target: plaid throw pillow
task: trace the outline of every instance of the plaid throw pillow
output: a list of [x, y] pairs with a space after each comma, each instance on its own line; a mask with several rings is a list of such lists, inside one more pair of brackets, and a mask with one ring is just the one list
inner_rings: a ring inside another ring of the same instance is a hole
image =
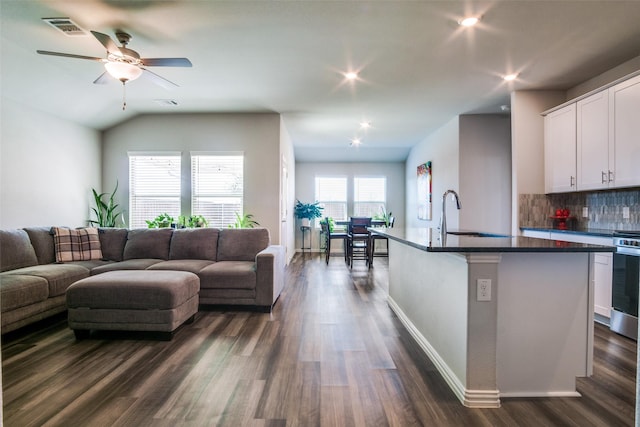
[[61, 263], [73, 261], [81, 261], [102, 259], [102, 252], [97, 228], [68, 229], [68, 228], [53, 227], [52, 229], [54, 236], [56, 262]]

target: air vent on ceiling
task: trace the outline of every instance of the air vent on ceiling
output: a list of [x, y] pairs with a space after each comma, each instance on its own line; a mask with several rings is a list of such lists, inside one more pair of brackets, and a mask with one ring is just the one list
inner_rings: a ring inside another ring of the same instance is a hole
[[70, 19], [65, 17], [61, 18], [42, 18], [42, 20], [46, 22], [63, 33], [68, 36], [86, 36], [89, 34]]
[[170, 99], [156, 99], [153, 101], [162, 106], [176, 106], [178, 105], [177, 101]]

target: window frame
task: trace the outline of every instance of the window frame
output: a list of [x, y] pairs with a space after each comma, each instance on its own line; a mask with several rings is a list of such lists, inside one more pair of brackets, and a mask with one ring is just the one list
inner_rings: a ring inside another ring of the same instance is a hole
[[[349, 178], [345, 175], [316, 175], [314, 179], [314, 200], [318, 202], [323, 208], [323, 218], [330, 216], [336, 221], [347, 221], [349, 217], [348, 211], [349, 195]], [[321, 181], [319, 180], [339, 180], [344, 181], [344, 200], [324, 200], [320, 197], [319, 185]], [[339, 207], [344, 213], [344, 217], [340, 218], [327, 214], [326, 204], [333, 204]], [[316, 228], [320, 228], [319, 220], [315, 225]]]
[[[195, 151], [190, 153], [190, 174], [191, 184], [190, 207], [192, 215], [203, 215], [209, 222], [209, 227], [225, 228], [234, 223], [235, 223], [235, 212], [242, 217], [243, 215], [244, 203], [245, 155], [242, 151], [206, 152]], [[201, 164], [200, 158], [215, 158], [232, 157], [239, 158], [240, 163], [239, 174], [239, 190], [234, 193], [224, 192], [208, 191], [198, 192], [201, 186], [198, 177], [200, 175], [195, 168], [206, 167], [211, 165]], [[229, 199], [238, 198], [238, 203], [217, 203], [211, 202], [211, 204], [222, 206], [220, 215], [213, 215], [211, 210], [201, 208], [206, 202], [199, 200], [208, 198], [213, 199], [217, 198], [222, 199]], [[227, 214], [226, 206], [234, 206], [232, 214]]]
[[[152, 220], [160, 214], [167, 213], [177, 220], [181, 210], [181, 196], [182, 184], [181, 179], [182, 153], [178, 151], [160, 151], [144, 152], [132, 151], [127, 153], [128, 157], [129, 177], [129, 228], [147, 228], [146, 220]], [[170, 169], [159, 168], [154, 171], [147, 170], [146, 176], [140, 172], [149, 167], [143, 163], [138, 164], [137, 158], [144, 158], [148, 160], [169, 158], [169, 162], [173, 161], [177, 162], [177, 166], [173, 165]], [[173, 179], [162, 179], [158, 176], [154, 176], [154, 173], [162, 174], [167, 173], [178, 173]], [[151, 201], [155, 200], [156, 209], [140, 207], [145, 205], [145, 201]], [[169, 203], [175, 206], [162, 205]], [[145, 182], [139, 182], [144, 179], [148, 180]], [[165, 191], [170, 187], [172, 191]]]
[[[387, 198], [387, 176], [383, 175], [355, 175], [353, 178], [353, 216], [360, 217], [375, 217], [381, 215], [383, 210], [386, 212]], [[359, 180], [382, 180], [384, 188], [381, 193], [382, 197], [381, 199], [373, 199], [361, 198], [360, 192], [363, 191], [363, 186], [359, 184]], [[374, 212], [370, 209], [364, 209], [360, 210], [359, 205], [365, 205], [367, 204], [371, 205], [376, 204], [379, 206], [376, 212]]]

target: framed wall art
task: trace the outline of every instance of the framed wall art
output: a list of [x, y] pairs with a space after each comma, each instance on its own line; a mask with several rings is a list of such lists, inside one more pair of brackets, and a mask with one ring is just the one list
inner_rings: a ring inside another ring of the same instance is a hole
[[427, 163], [422, 164], [417, 167], [417, 180], [418, 202], [418, 219], [425, 220], [432, 220], [432, 161], [425, 162]]

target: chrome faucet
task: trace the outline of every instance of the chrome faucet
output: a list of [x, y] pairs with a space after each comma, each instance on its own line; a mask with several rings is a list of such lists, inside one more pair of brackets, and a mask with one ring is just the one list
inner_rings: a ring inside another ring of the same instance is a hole
[[449, 189], [443, 194], [442, 203], [442, 209], [440, 223], [440, 232], [441, 236], [446, 237], [447, 232], [446, 217], [446, 199], [449, 194], [453, 194], [456, 204], [458, 210], [462, 209], [458, 194], [453, 190]]

